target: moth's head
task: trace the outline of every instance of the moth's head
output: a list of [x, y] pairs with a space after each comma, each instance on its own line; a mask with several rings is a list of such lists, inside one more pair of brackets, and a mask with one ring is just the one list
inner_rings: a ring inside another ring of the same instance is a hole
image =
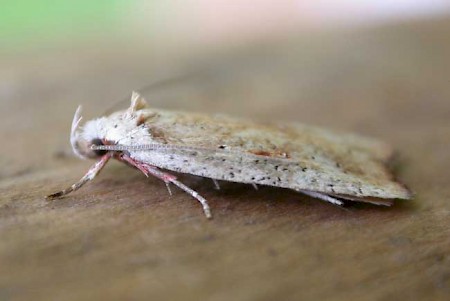
[[101, 157], [106, 154], [107, 151], [97, 150], [92, 150], [92, 145], [103, 145], [105, 141], [102, 132], [103, 127], [104, 129], [104, 119], [102, 118], [89, 121], [81, 128], [80, 125], [82, 119], [81, 114], [81, 105], [77, 110], [74, 116], [71, 129], [70, 141], [72, 146], [73, 152], [79, 157], [85, 159], [93, 159]]
[[138, 110], [139, 111], [147, 107], [145, 100], [138, 94], [133, 92], [131, 99], [131, 106], [125, 111], [114, 113], [107, 117], [103, 117], [88, 121], [81, 128], [80, 124], [82, 119], [81, 114], [81, 105], [77, 110], [74, 116], [72, 124], [70, 139], [73, 151], [78, 157], [85, 159], [87, 158], [91, 159], [100, 158], [109, 151], [103, 150], [93, 150], [92, 147], [102, 145], [113, 145], [122, 140], [126, 140], [130, 133], [135, 129], [139, 122]]

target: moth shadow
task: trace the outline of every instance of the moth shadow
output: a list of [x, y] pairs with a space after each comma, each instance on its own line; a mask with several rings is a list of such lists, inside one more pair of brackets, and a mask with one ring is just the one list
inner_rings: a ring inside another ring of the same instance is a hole
[[331, 204], [308, 196], [290, 189], [268, 186], [257, 186], [256, 189], [253, 185], [233, 182], [220, 182], [220, 190], [216, 189], [211, 179], [204, 178], [187, 175], [183, 175], [180, 179], [202, 195], [208, 200], [213, 210], [223, 216], [227, 216], [239, 214], [243, 217], [262, 218], [288, 217], [297, 219], [301, 216], [305, 217], [309, 215], [316, 215], [342, 216], [348, 215], [348, 210], [342, 207]]
[[293, 190], [282, 188], [267, 186], [258, 186], [257, 190], [250, 185], [239, 183], [225, 182], [220, 184], [221, 190], [216, 190], [213, 186], [207, 187], [208, 179], [201, 179], [191, 179], [192, 183], [196, 189], [206, 196], [213, 208], [218, 209], [224, 214], [228, 214], [228, 212], [243, 212], [245, 216], [291, 217], [297, 219], [301, 216], [313, 216], [330, 220], [369, 217], [381, 215], [398, 217], [419, 210], [415, 201], [396, 200], [392, 206], [382, 206], [373, 204], [349, 201], [345, 201], [343, 206], [333, 204], [314, 198]]
[[419, 210], [419, 207], [415, 199], [411, 200], [394, 200], [394, 204], [390, 206], [376, 205], [368, 203], [345, 201], [344, 208], [354, 211], [364, 211], [368, 212], [372, 211], [381, 212], [387, 212], [399, 214], [402, 213], [409, 213], [414, 212]]

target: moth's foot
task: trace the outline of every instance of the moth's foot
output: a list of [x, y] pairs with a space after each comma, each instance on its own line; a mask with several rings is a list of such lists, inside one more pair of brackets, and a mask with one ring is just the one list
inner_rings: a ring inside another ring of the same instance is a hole
[[64, 196], [65, 194], [65, 192], [64, 191], [61, 191], [45, 196], [45, 199], [50, 200], [52, 200], [60, 198]]

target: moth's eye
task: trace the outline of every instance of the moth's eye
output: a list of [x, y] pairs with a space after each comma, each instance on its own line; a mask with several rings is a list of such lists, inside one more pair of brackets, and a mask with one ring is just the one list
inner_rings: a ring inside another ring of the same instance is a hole
[[[91, 145], [95, 145], [97, 146], [104, 145], [104, 144], [101, 139], [100, 139], [96, 138], [98, 139], [94, 139], [91, 141]], [[93, 151], [97, 156], [101, 156], [105, 155], [108, 151], [106, 150], [93, 150]]]

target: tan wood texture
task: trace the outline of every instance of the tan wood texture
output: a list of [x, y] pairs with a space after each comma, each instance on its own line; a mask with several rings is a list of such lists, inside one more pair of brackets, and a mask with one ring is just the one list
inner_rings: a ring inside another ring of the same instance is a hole
[[[442, 20], [393, 26], [356, 32], [293, 36], [289, 39], [210, 55], [191, 54], [177, 60], [162, 56], [156, 57], [144, 49], [126, 52], [107, 48], [48, 52], [33, 56], [19, 55], [1, 61], [0, 94], [0, 137], [2, 144], [0, 179], [0, 300], [426, 300], [450, 300], [450, 21]], [[164, 184], [118, 163], [109, 164], [98, 178], [83, 189], [60, 200], [46, 201], [44, 195], [65, 187], [81, 177], [92, 163], [71, 157], [68, 138], [71, 119], [77, 105], [84, 104], [86, 119], [98, 116], [118, 100], [131, 94], [131, 90], [159, 78], [193, 69], [202, 71], [177, 84], [144, 94], [151, 105], [162, 108], [229, 114], [261, 120], [298, 121], [378, 137], [393, 145], [399, 152], [395, 173], [416, 193], [415, 200], [398, 202], [393, 208], [358, 205], [343, 209], [287, 190], [261, 187], [257, 192], [249, 185], [222, 183], [218, 192], [211, 181], [181, 174], [180, 179], [209, 199], [214, 215], [213, 221], [206, 220], [198, 204], [186, 194], [173, 187], [174, 195], [170, 198]]]

